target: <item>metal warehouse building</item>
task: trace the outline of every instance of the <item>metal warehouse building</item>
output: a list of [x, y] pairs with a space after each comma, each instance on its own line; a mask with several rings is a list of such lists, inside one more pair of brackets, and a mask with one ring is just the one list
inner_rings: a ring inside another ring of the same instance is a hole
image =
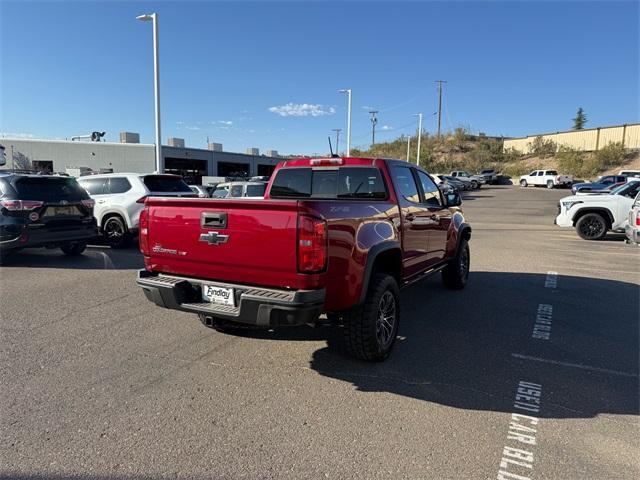
[[[68, 169], [79, 169], [97, 172], [124, 172], [149, 173], [155, 171], [155, 148], [153, 144], [137, 144], [138, 135], [122, 132], [120, 136], [121, 143], [13, 138], [0, 138], [0, 143], [5, 147], [6, 165], [0, 169], [15, 169], [48, 172], [64, 172]], [[172, 138], [169, 145], [162, 145], [162, 152], [166, 173], [181, 174], [189, 183], [198, 184], [203, 176], [243, 176], [270, 175], [279, 159], [275, 150], [268, 151], [269, 156], [259, 154], [258, 149], [251, 149], [251, 154], [224, 152], [221, 144], [210, 143], [208, 149], [189, 148], [184, 146], [184, 140]]]
[[584, 151], [596, 151], [610, 143], [621, 142], [626, 149], [640, 149], [640, 123], [597, 128], [531, 135], [526, 137], [506, 139], [504, 141], [504, 150], [513, 149], [526, 154], [531, 153], [531, 144], [536, 137], [540, 136], [546, 141], [550, 140], [559, 145], [565, 146]]

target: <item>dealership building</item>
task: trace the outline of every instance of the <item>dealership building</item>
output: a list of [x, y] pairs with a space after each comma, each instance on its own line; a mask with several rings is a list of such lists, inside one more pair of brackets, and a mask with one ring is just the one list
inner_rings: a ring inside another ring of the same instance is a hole
[[[6, 163], [1, 169], [10, 169], [49, 173], [54, 172], [64, 172], [77, 176], [91, 172], [98, 173], [120, 172], [147, 173], [155, 171], [155, 145], [139, 143], [139, 135], [131, 132], [120, 132], [120, 142], [51, 140], [6, 137], [0, 138], [0, 144], [5, 147]], [[161, 146], [165, 173], [181, 174], [190, 184], [200, 184], [203, 176], [238, 177], [248, 177], [260, 175], [270, 175], [280, 159], [276, 150], [270, 150], [262, 155], [257, 148], [249, 148], [246, 154], [225, 152], [220, 143], [209, 143], [207, 149], [185, 147], [184, 139], [170, 138], [167, 145]]]

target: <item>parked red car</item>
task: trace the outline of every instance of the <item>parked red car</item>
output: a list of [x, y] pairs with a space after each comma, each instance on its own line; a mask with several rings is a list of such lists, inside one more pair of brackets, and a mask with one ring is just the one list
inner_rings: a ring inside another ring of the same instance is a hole
[[461, 199], [457, 193], [443, 195], [425, 170], [403, 161], [359, 158], [290, 159], [280, 163], [273, 174], [263, 200], [186, 199], [149, 197], [140, 218], [140, 245], [146, 268], [140, 271], [138, 281], [148, 299], [162, 307], [197, 313], [206, 326], [222, 329], [241, 324], [273, 328], [285, 325], [315, 324], [322, 313], [343, 325], [346, 347], [353, 356], [367, 360], [381, 360], [387, 357], [395, 341], [400, 317], [399, 289], [438, 271], [447, 287], [459, 289], [466, 285], [469, 273], [471, 228], [465, 221], [460, 209]]

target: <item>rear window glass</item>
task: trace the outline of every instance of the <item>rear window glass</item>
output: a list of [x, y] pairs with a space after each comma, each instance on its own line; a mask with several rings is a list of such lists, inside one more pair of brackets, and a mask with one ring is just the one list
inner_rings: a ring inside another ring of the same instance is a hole
[[546, 170], [546, 175], [558, 175], [557, 171], [553, 170], [548, 170], [547, 172]]
[[278, 171], [271, 188], [270, 197], [297, 197], [310, 198], [339, 199], [387, 199], [387, 192], [379, 170], [375, 168], [355, 167], [342, 167], [337, 169], [326, 169], [294, 168], [282, 169]]
[[15, 180], [14, 187], [19, 199], [28, 200], [53, 201], [62, 201], [60, 200], [74, 201], [88, 198], [88, 194], [78, 183], [75, 178], [63, 177], [45, 177], [41, 178], [35, 177], [26, 177]]
[[131, 189], [131, 185], [128, 179], [124, 177], [112, 177], [109, 181], [109, 191], [111, 194], [124, 193]]
[[152, 192], [179, 192], [192, 193], [192, 192], [188, 185], [179, 177], [156, 175], [148, 175], [143, 178], [143, 181], [146, 187]]
[[263, 197], [265, 193], [266, 188], [266, 184], [261, 184], [263, 185], [247, 185], [246, 196], [249, 197]]

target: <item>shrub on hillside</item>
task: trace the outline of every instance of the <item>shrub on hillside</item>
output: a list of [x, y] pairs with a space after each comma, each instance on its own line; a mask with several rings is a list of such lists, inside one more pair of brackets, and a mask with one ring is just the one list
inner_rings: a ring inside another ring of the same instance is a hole
[[626, 158], [627, 153], [620, 142], [610, 143], [608, 145], [597, 151], [592, 153], [589, 157], [584, 160], [582, 170], [582, 174], [586, 176], [592, 176], [600, 173], [612, 167], [617, 166], [622, 164]]
[[585, 158], [584, 152], [565, 146], [560, 146], [556, 155], [556, 159], [558, 160], [558, 168], [564, 173], [576, 176], [584, 175], [583, 171]]
[[536, 136], [533, 141], [529, 143], [530, 151], [535, 155], [541, 158], [544, 158], [548, 156], [552, 156], [557, 150], [557, 144], [551, 140], [546, 140], [541, 136]]
[[509, 177], [513, 179], [517, 179], [522, 175], [528, 174], [533, 170], [537, 169], [537, 167], [533, 167], [530, 165], [523, 161], [520, 161], [512, 163], [504, 164], [501, 170], [501, 174], [505, 176]]

